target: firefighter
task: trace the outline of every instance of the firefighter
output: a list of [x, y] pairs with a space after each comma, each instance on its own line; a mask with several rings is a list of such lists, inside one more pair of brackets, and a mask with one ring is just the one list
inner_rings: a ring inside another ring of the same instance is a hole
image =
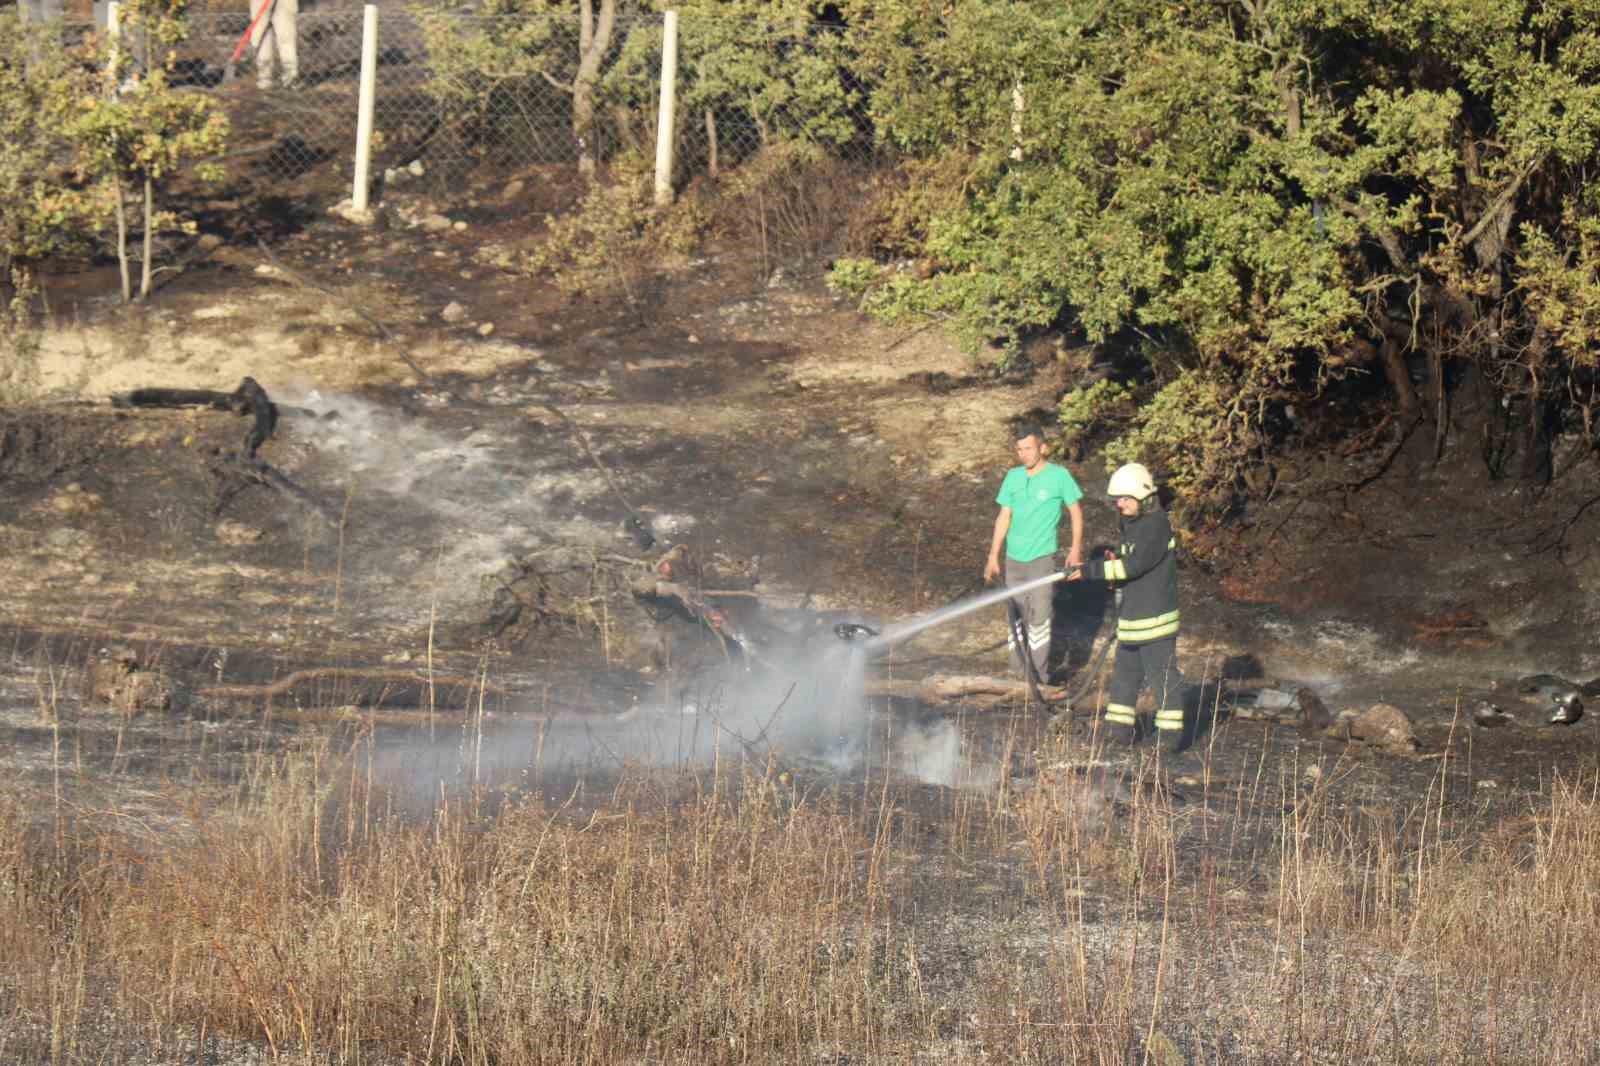
[[1190, 738], [1184, 712], [1187, 687], [1176, 660], [1176, 641], [1179, 628], [1175, 534], [1158, 498], [1152, 476], [1142, 464], [1124, 464], [1111, 477], [1107, 490], [1120, 516], [1120, 544], [1115, 551], [1068, 572], [1068, 580], [1102, 580], [1116, 588], [1118, 605], [1117, 650], [1105, 713], [1106, 728], [1113, 739], [1132, 744], [1142, 733], [1135, 708], [1141, 686], [1149, 685], [1156, 704], [1154, 727], [1173, 753], [1187, 748]]

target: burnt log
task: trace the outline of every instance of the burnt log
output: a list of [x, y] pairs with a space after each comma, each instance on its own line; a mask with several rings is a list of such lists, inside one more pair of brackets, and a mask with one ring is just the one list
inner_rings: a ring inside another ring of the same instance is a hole
[[280, 410], [260, 385], [251, 377], [245, 377], [233, 392], [225, 393], [211, 390], [164, 388], [154, 387], [137, 389], [113, 395], [111, 399], [114, 407], [188, 408], [199, 407], [250, 415], [253, 423], [245, 436], [243, 454], [254, 459], [257, 449], [274, 434]]

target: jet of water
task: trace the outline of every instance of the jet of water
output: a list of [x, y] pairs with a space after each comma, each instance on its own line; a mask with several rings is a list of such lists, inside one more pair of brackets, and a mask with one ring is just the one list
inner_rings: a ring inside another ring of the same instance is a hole
[[863, 648], [868, 652], [880, 650], [934, 627], [1034, 589], [1063, 580], [1067, 574], [1058, 571], [1019, 585], [998, 588], [970, 599], [946, 606], [897, 624], [886, 627], [883, 632], [865, 642]]

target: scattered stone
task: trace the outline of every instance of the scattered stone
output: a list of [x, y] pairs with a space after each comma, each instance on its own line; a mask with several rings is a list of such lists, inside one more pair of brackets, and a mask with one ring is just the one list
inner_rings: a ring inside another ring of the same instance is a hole
[[444, 215], [436, 213], [424, 216], [420, 221], [421, 227], [428, 232], [437, 233], [450, 231], [453, 226], [452, 221]]
[[97, 494], [83, 491], [79, 483], [73, 483], [53, 495], [49, 502], [49, 507], [60, 515], [83, 515], [97, 510], [101, 504], [101, 497]]
[[413, 658], [412, 653], [406, 650], [394, 652], [386, 654], [381, 658], [383, 662], [391, 664], [405, 664], [411, 662]]
[[1361, 713], [1346, 717], [1342, 716], [1329, 732], [1350, 740], [1358, 740], [1391, 752], [1407, 754], [1417, 751], [1420, 747], [1411, 721], [1405, 712], [1390, 704], [1378, 703]]
[[514, 179], [505, 186], [500, 195], [500, 199], [504, 202], [508, 202], [517, 199], [524, 193], [526, 186], [525, 182], [521, 179]]
[[468, 225], [465, 221], [457, 220], [452, 223], [452, 229], [457, 232], [463, 232], [468, 229]]
[[1298, 729], [1305, 735], [1324, 730], [1333, 724], [1334, 718], [1330, 711], [1313, 690], [1308, 687], [1302, 687], [1295, 692], [1295, 699], [1299, 707]]
[[93, 539], [86, 531], [70, 527], [59, 527], [45, 534], [44, 540], [47, 546], [60, 550], [80, 550], [89, 546]]
[[1484, 728], [1495, 728], [1515, 722], [1514, 717], [1492, 702], [1487, 700], [1480, 700], [1473, 706], [1472, 717], [1474, 724]]
[[694, 334], [690, 334], [687, 338], [687, 342], [691, 344], [700, 344], [700, 338]]
[[231, 519], [225, 519], [217, 523], [215, 531], [218, 540], [225, 544], [236, 546], [252, 544], [261, 540], [264, 534], [262, 530]]
[[463, 321], [467, 316], [467, 312], [463, 305], [456, 301], [451, 301], [441, 312], [441, 317], [445, 322], [454, 324]]
[[424, 176], [425, 171], [423, 163], [420, 158], [412, 161], [405, 168], [410, 175], [414, 177], [420, 177]]
[[485, 322], [477, 327], [477, 332], [480, 336], [487, 337], [491, 336], [495, 331], [495, 325], [491, 322]]
[[1489, 790], [1498, 789], [1500, 786], [1498, 780], [1485, 778], [1476, 782], [1476, 787], [1480, 789], [1485, 789]]
[[196, 249], [202, 254], [208, 254], [223, 246], [224, 242], [223, 238], [215, 234], [207, 233], [200, 236], [196, 244]]
[[377, 219], [372, 209], [360, 210], [356, 208], [352, 199], [345, 198], [329, 208], [329, 214], [359, 226], [367, 226], [373, 224]]
[[119, 645], [101, 649], [88, 666], [88, 705], [108, 707], [128, 719], [150, 711], [164, 711], [170, 709], [172, 702], [172, 687], [160, 671], [147, 669], [142, 666], [136, 653], [126, 646]]
[[276, 276], [281, 272], [275, 267], [268, 264], [258, 264], [254, 269], [254, 273], [259, 276]]

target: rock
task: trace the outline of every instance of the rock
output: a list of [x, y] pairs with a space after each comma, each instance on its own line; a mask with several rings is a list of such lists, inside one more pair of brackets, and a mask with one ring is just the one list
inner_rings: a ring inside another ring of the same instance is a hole
[[1341, 718], [1330, 731], [1347, 739], [1358, 740], [1395, 753], [1414, 753], [1420, 746], [1409, 717], [1400, 709], [1390, 704], [1379, 703], [1356, 715]]
[[169, 710], [172, 704], [172, 687], [161, 672], [142, 668], [136, 653], [126, 646], [118, 645], [102, 649], [89, 664], [87, 704], [108, 707], [128, 719], [147, 712]]
[[376, 220], [376, 216], [370, 208], [365, 210], [357, 210], [352, 199], [346, 198], [329, 208], [329, 214], [340, 218], [355, 225], [366, 226], [373, 224]]
[[1295, 699], [1299, 706], [1298, 728], [1302, 733], [1307, 735], [1327, 729], [1334, 721], [1333, 715], [1312, 689], [1308, 687], [1302, 687], [1295, 692]]
[[80, 550], [86, 548], [92, 541], [92, 537], [84, 530], [68, 527], [58, 527], [45, 534], [44, 541], [49, 547], [61, 550]]
[[1474, 705], [1472, 712], [1472, 719], [1475, 725], [1485, 728], [1497, 728], [1514, 722], [1514, 718], [1496, 704], [1487, 700], [1478, 700]]
[[84, 492], [79, 484], [72, 483], [52, 496], [49, 502], [51, 509], [62, 515], [79, 515], [89, 513], [99, 509], [102, 501], [99, 495], [89, 492]]
[[449, 232], [453, 226], [452, 220], [441, 214], [434, 213], [424, 216], [420, 221], [421, 227], [428, 232], [433, 233]]
[[468, 225], [465, 221], [457, 220], [452, 223], [452, 229], [457, 232], [463, 232], [468, 229]]
[[454, 324], [463, 321], [468, 315], [463, 305], [453, 300], [441, 311], [441, 317], [445, 322]]
[[221, 236], [214, 234], [208, 233], [200, 236], [196, 244], [196, 249], [202, 254], [208, 254], [223, 246], [225, 242]]
[[486, 322], [479, 325], [476, 332], [481, 336], [488, 337], [492, 335], [495, 331], [495, 325], [491, 322]]
[[407, 165], [406, 170], [412, 177], [420, 177], [424, 176], [425, 170], [423, 164], [419, 157]]
[[520, 197], [524, 192], [527, 184], [521, 179], [514, 179], [507, 184], [500, 193], [501, 202], [510, 202]]
[[215, 525], [215, 532], [218, 540], [228, 545], [237, 546], [252, 544], [260, 541], [264, 534], [262, 530], [231, 519], [224, 519]]

